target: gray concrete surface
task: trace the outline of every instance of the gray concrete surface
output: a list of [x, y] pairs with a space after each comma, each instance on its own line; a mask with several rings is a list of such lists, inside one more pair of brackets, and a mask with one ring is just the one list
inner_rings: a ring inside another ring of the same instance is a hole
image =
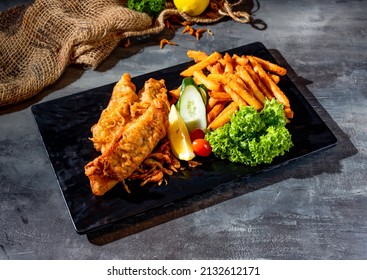
[[[94, 71], [86, 70], [79, 66], [70, 66], [58, 81], [45, 89], [35, 99], [0, 110], [0, 259], [367, 259], [367, 177], [366, 173], [367, 151], [367, 28], [367, 1], [333, 1], [299, 0], [293, 1], [259, 0], [260, 6], [253, 16], [267, 24], [266, 30], [258, 30], [249, 25], [228, 20], [209, 26], [215, 36], [204, 35], [199, 41], [177, 31], [172, 39], [180, 46], [159, 49], [159, 36], [152, 41], [143, 40], [135, 41], [129, 49], [120, 46]], [[138, 75], [186, 61], [186, 51], [191, 48], [206, 51], [221, 51], [260, 40], [280, 60], [287, 61], [292, 70], [289, 75], [335, 134], [340, 142], [336, 147], [308, 157], [288, 165], [241, 182], [227, 186], [222, 189], [190, 200], [145, 221], [138, 221], [127, 226], [117, 225], [108, 231], [92, 235], [79, 235], [75, 232], [51, 165], [39, 134], [30, 109], [31, 105], [117, 81], [123, 71]], [[1, 1], [0, 11], [15, 5], [31, 1]], [[258, 190], [245, 194], [240, 187], [249, 184]]]

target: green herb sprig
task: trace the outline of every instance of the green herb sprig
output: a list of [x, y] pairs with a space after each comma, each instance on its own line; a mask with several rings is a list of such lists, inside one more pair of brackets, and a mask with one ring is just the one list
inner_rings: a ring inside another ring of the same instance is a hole
[[164, 9], [166, 0], [128, 0], [128, 7], [129, 9], [141, 12], [146, 13], [151, 16], [154, 17], [158, 16], [160, 12]]

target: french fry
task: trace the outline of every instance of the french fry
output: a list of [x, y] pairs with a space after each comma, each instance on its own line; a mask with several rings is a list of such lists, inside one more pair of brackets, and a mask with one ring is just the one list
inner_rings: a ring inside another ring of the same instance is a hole
[[269, 91], [259, 78], [256, 73], [255, 73], [250, 65], [246, 65], [245, 67], [251, 78], [252, 78], [256, 85], [266, 98], [270, 100], [275, 97], [269, 92]]
[[233, 101], [239, 105], [247, 106], [248, 105], [243, 98], [234, 91], [230, 86], [226, 85], [224, 85], [224, 90], [229, 94]]
[[222, 58], [218, 60], [221, 65], [224, 66], [225, 66], [225, 64], [229, 61], [231, 61], [231, 58], [228, 53], [225, 53], [223, 57], [222, 55]]
[[221, 101], [228, 101], [232, 100], [228, 93], [224, 91], [209, 91], [208, 93], [211, 98]]
[[213, 130], [224, 125], [229, 122], [233, 114], [237, 111], [239, 107], [238, 103], [235, 102], [231, 102], [231, 103], [227, 105], [215, 119], [208, 125], [208, 129]]
[[261, 66], [264, 69], [276, 74], [280, 76], [282, 76], [286, 75], [287, 71], [286, 69], [276, 64], [272, 63], [268, 61], [255, 56], [252, 56], [252, 58], [256, 60]]
[[210, 124], [223, 110], [226, 106], [226, 104], [227, 102], [222, 101], [218, 101], [209, 112], [207, 115], [207, 123]]
[[256, 65], [254, 68], [254, 72], [258, 74], [260, 78], [269, 90], [279, 102], [283, 104], [286, 108], [291, 106], [290, 105], [288, 98], [286, 96], [267, 74], [263, 68], [259, 65]]
[[278, 75], [270, 73], [267, 73], [269, 77], [273, 80], [274, 83], [278, 84], [280, 80], [280, 77]]
[[187, 55], [190, 59], [191, 57], [195, 62], [196, 63], [197, 63], [203, 60], [209, 56], [204, 52], [195, 50], [189, 50], [187, 51]]
[[224, 73], [234, 73], [234, 69], [233, 64], [232, 64], [228, 62], [227, 62], [224, 67]]
[[223, 85], [228, 83], [230, 81], [230, 77], [227, 75], [225, 75], [217, 73], [212, 73], [208, 75], [208, 78], [213, 81], [214, 81]]
[[208, 90], [215, 91], [219, 91], [220, 89], [220, 84], [210, 79], [206, 76], [204, 74], [201, 70], [195, 70], [193, 73], [194, 81], [195, 79], [196, 84], [203, 84]]
[[227, 85], [231, 80], [235, 80], [243, 85], [244, 84], [243, 81], [238, 81], [241, 79], [234, 73], [227, 73], [229, 72], [223, 74], [224, 78], [225, 77], [222, 81], [226, 83]]
[[189, 67], [185, 70], [180, 73], [180, 75], [186, 77], [193, 76], [194, 71], [198, 70], [202, 70], [206, 68], [207, 66], [216, 63], [220, 58], [221, 60], [222, 56], [221, 54], [217, 52], [213, 52], [213, 53], [203, 60]]
[[[223, 56], [219, 53], [215, 52], [209, 55], [201, 51], [189, 50], [186, 55], [194, 60], [196, 63], [180, 73], [180, 75], [185, 77], [192, 76], [197, 84], [203, 84], [208, 89], [207, 118], [209, 129], [215, 129], [227, 123], [234, 112], [241, 106], [252, 106], [258, 111], [262, 109], [267, 99], [275, 98], [284, 105], [284, 110], [285, 114], [288, 119], [292, 118], [294, 114], [290, 107], [289, 101], [287, 97], [280, 89], [277, 85], [281, 76], [286, 74], [286, 69], [278, 65], [254, 56], [240, 56], [236, 54], [230, 56], [227, 52]], [[175, 97], [179, 96], [179, 89], [170, 91], [171, 96]], [[210, 73], [204, 72], [204, 70]]]
[[210, 73], [217, 74], [223, 74], [224, 72], [224, 71], [220, 63], [219, 62], [217, 63], [212, 65], [208, 65], [206, 68]]
[[289, 100], [282, 90], [281, 90], [267, 74], [263, 68], [259, 65], [254, 66], [254, 72], [258, 74], [260, 78], [275, 97], [278, 101], [284, 105], [284, 110], [285, 114], [288, 119], [293, 118], [293, 112], [290, 107], [290, 104]]
[[260, 110], [264, 107], [260, 103], [252, 94], [248, 92], [249, 91], [235, 80], [233, 78], [228, 84], [229, 87], [245, 101], [248, 105], [253, 106], [256, 110]]
[[209, 95], [209, 97], [206, 110], [207, 110], [208, 113], [215, 105], [219, 100], [211, 97]]
[[262, 105], [264, 105], [266, 99], [264, 95], [259, 89], [256, 85], [254, 81], [248, 72], [245, 67], [241, 67], [239, 64], [236, 68], [237, 73], [238, 73], [241, 78], [245, 83], [253, 94]]
[[241, 78], [239, 74], [239, 73], [236, 72], [236, 74], [229, 74], [231, 77], [233, 79], [239, 84], [246, 90], [248, 91], [250, 90], [243, 80]]
[[174, 89], [169, 91], [169, 94], [172, 96], [170, 97], [176, 98], [178, 99], [180, 95], [181, 87], [180, 85], [178, 88]]
[[181, 87], [180, 85], [178, 88], [171, 90], [168, 91], [168, 92], [170, 96], [171, 97], [169, 101], [170, 101], [170, 104], [175, 104], [178, 100], [180, 95]]
[[231, 57], [228, 53], [225, 53], [225, 54], [221, 60], [219, 61], [224, 68], [224, 73], [234, 73], [234, 70], [233, 61]]
[[243, 55], [241, 57], [236, 54], [235, 53], [232, 57], [238, 66], [239, 65], [243, 66], [247, 64], [248, 64], [249, 60]]
[[294, 114], [294, 112], [290, 109], [292, 108], [287, 107], [285, 108], [284, 109], [285, 115], [287, 119], [289, 119], [293, 118]]

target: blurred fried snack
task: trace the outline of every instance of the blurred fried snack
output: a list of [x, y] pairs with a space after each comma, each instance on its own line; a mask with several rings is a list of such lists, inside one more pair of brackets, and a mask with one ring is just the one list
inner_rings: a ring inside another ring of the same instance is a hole
[[219, 101], [230, 101], [231, 99], [231, 98], [227, 92], [223, 91], [209, 91], [208, 93], [211, 98]]
[[205, 52], [194, 50], [189, 50], [187, 51], [187, 55], [190, 59], [191, 57], [195, 62], [196, 63], [201, 61], [207, 58], [208, 56]]
[[186, 77], [193, 76], [194, 71], [198, 70], [202, 70], [206, 68], [207, 66], [212, 64], [216, 62], [222, 57], [220, 53], [216, 52], [214, 52], [206, 58], [199, 62], [191, 66], [185, 70], [180, 73], [180, 75]]

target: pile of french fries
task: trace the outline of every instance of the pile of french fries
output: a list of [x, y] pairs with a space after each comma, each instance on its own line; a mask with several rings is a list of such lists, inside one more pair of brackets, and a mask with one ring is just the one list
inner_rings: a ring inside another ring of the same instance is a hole
[[[240, 105], [247, 106], [251, 106], [260, 111], [263, 107], [266, 100], [275, 98], [284, 105], [285, 116], [290, 119], [294, 116], [290, 106], [289, 100], [282, 90], [277, 85], [280, 80], [280, 77], [286, 75], [286, 69], [278, 65], [255, 56], [245, 55], [240, 56], [235, 54], [231, 56], [227, 52], [223, 55], [217, 52], [215, 52], [209, 55], [204, 52], [190, 49], [187, 53], [188, 57], [194, 60], [195, 64], [189, 67], [180, 73], [181, 76], [186, 77], [192, 76], [197, 84], [203, 84], [207, 88], [209, 97], [207, 104], [207, 115], [208, 129], [213, 130], [229, 122], [232, 115], [238, 110]], [[175, 99], [179, 98], [180, 91], [180, 87], [170, 91], [171, 96]]]

